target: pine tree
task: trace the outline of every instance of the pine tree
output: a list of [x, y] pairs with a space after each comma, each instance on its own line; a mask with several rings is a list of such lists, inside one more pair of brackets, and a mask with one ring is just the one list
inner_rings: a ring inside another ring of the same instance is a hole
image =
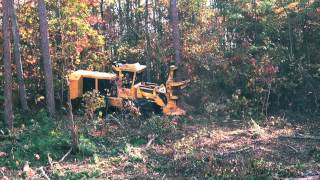
[[48, 22], [46, 18], [47, 17], [47, 13], [46, 9], [45, 2], [44, 0], [38, 0], [38, 12], [40, 23], [40, 30], [41, 48], [41, 52], [44, 70], [45, 81], [46, 93], [46, 100], [47, 108], [51, 116], [55, 116], [55, 109], [54, 92], [53, 81], [52, 68], [49, 50], [48, 27]]

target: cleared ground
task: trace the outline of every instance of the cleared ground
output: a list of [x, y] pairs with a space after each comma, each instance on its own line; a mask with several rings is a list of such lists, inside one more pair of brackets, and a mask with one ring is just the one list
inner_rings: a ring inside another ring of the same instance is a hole
[[[36, 165], [30, 164], [30, 168], [35, 172], [28, 177], [44, 178], [45, 174], [54, 178], [67, 178], [76, 179], [83, 178], [142, 179], [158, 179], [195, 178], [199, 179], [208, 178], [228, 178], [233, 177], [254, 178], [307, 177], [318, 180], [320, 172], [320, 143], [319, 124], [312, 121], [300, 122], [289, 122], [283, 118], [272, 117], [259, 125], [252, 120], [247, 122], [232, 120], [225, 121], [221, 120], [211, 120], [214, 118], [194, 117], [189, 116], [184, 122], [179, 123], [175, 130], [161, 138], [156, 138], [153, 142], [151, 136], [146, 137], [140, 128], [130, 126], [130, 122], [124, 129], [115, 124], [107, 124], [106, 128], [95, 132], [91, 140], [97, 148], [94, 154], [89, 156], [68, 154], [66, 158], [60, 163]], [[15, 177], [21, 176], [24, 170], [13, 170], [4, 166], [0, 168], [0, 176]], [[10, 158], [10, 152], [3, 152], [7, 155], [0, 158]], [[38, 168], [43, 167], [44, 173]]]

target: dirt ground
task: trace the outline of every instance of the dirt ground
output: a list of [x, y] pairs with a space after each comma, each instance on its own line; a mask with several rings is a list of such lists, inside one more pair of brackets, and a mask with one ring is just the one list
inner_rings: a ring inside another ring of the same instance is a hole
[[[64, 178], [75, 179], [87, 178], [114, 179], [225, 179], [237, 177], [243, 179], [280, 179], [285, 177], [296, 178], [320, 179], [320, 137], [319, 124], [314, 121], [308, 121], [303, 123], [295, 122], [289, 122], [282, 118], [272, 117], [259, 125], [252, 120], [247, 122], [232, 120], [227, 121], [203, 119], [203, 117], [190, 117], [183, 124], [179, 125], [177, 129], [166, 137], [162, 142], [150, 141], [150, 137], [142, 137], [140, 131], [134, 128], [122, 129], [116, 125], [108, 126], [105, 132], [101, 133], [99, 138], [106, 140], [96, 144], [100, 147], [99, 152], [90, 157], [79, 158], [70, 154], [64, 161], [51, 165], [44, 166], [44, 174], [41, 170], [33, 175], [33, 178], [43, 178], [47, 175], [56, 179]], [[6, 167], [2, 167], [0, 176], [19, 174], [19, 172], [11, 172]], [[149, 140], [150, 145], [146, 145]]]

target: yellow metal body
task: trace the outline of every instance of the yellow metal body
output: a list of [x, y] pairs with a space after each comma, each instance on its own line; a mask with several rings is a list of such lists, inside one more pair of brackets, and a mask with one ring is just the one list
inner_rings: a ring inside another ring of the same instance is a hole
[[90, 78], [95, 79], [95, 89], [98, 90], [98, 83], [97, 83], [99, 79], [110, 80], [114, 80], [118, 77], [114, 74], [112, 73], [108, 73], [93, 71], [79, 70], [72, 73], [68, 76], [70, 84], [69, 86], [70, 94], [70, 98], [73, 99], [80, 97], [83, 93], [83, 78]]
[[[95, 87], [98, 91], [98, 80], [100, 79], [115, 80], [117, 87], [117, 97], [108, 97], [109, 103], [110, 105], [115, 107], [122, 108], [123, 106], [123, 99], [145, 99], [153, 102], [159, 106], [163, 109], [163, 113], [167, 115], [174, 115], [178, 116], [187, 114], [185, 111], [177, 106], [178, 97], [173, 93], [176, 88], [182, 89], [190, 82], [188, 81], [175, 82], [174, 77], [174, 73], [177, 68], [171, 65], [169, 74], [168, 79], [165, 85], [159, 85], [152, 83], [143, 82], [135, 83], [138, 74], [144, 71], [146, 67], [145, 65], [141, 65], [138, 63], [134, 64], [123, 64], [115, 66], [112, 66], [113, 70], [117, 72], [117, 74], [110, 73], [106, 73], [90, 71], [82, 71], [84, 70], [77, 71], [69, 75], [71, 100], [81, 96], [84, 93], [82, 92], [83, 86], [83, 78], [93, 78], [96, 80]], [[133, 73], [133, 76], [129, 83], [129, 87], [124, 87], [123, 83], [125, 78], [124, 76], [124, 72], [128, 72]], [[166, 101], [160, 97], [161, 95], [166, 97]]]
[[185, 88], [190, 81], [190, 80], [183, 81], [177, 82], [174, 79], [174, 73], [177, 68], [176, 66], [171, 66], [170, 69], [169, 75], [166, 84], [166, 90], [167, 104], [163, 109], [164, 114], [170, 115], [174, 115], [178, 116], [181, 115], [185, 115], [186, 113], [185, 111], [177, 106], [177, 101], [178, 97], [173, 94], [174, 89], [177, 88], [181, 89]]
[[[69, 86], [70, 96], [71, 100], [75, 99], [82, 96], [83, 94], [83, 78], [90, 78], [95, 79], [95, 90], [97, 90], [99, 89], [98, 84], [98, 80], [115, 80], [117, 79], [117, 75], [112, 73], [108, 73], [93, 71], [79, 70], [70, 74], [68, 78], [69, 78], [70, 85]], [[109, 103], [110, 104], [115, 107], [122, 107], [122, 98], [112, 97], [108, 97]]]

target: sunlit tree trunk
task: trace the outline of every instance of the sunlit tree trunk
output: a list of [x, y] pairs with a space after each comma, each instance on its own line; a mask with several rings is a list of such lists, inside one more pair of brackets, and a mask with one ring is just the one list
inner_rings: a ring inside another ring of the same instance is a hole
[[[108, 40], [106, 36], [106, 25], [104, 24], [102, 25], [101, 26], [101, 30], [104, 36], [104, 40], [105, 40], [103, 48], [102, 52], [103, 51], [107, 48]], [[100, 16], [102, 20], [105, 20], [104, 13], [104, 0], [100, 0]]]
[[13, 128], [13, 119], [14, 119], [12, 107], [12, 76], [11, 61], [10, 40], [9, 22], [10, 2], [9, 0], [4, 0], [3, 2], [2, 0], [3, 10], [3, 18], [2, 22], [3, 28], [3, 54], [4, 74], [4, 102], [4, 106], [5, 120], [7, 124], [9, 129], [12, 130]]
[[49, 50], [49, 42], [48, 29], [47, 14], [46, 10], [45, 1], [43, 0], [38, 0], [38, 11], [40, 23], [40, 30], [41, 48], [41, 52], [44, 70], [45, 81], [46, 91], [46, 100], [47, 108], [51, 116], [55, 116], [55, 111], [54, 92], [53, 81], [52, 68]]
[[28, 111], [29, 109], [27, 102], [26, 88], [25, 85], [23, 74], [23, 68], [21, 58], [20, 47], [21, 49], [19, 31], [18, 24], [15, 7], [14, 6], [14, 1], [12, 0], [10, 2], [10, 6], [12, 27], [12, 31], [14, 43], [14, 61], [16, 65], [19, 89], [19, 97], [22, 108], [24, 111]]
[[175, 63], [179, 69], [178, 68], [177, 75], [177, 79], [180, 80], [182, 79], [181, 64], [182, 66], [181, 59], [180, 49], [181, 50], [180, 40], [179, 23], [177, 5], [177, 0], [171, 0], [171, 12], [172, 22], [171, 20], [172, 26], [173, 40], [175, 55]]

